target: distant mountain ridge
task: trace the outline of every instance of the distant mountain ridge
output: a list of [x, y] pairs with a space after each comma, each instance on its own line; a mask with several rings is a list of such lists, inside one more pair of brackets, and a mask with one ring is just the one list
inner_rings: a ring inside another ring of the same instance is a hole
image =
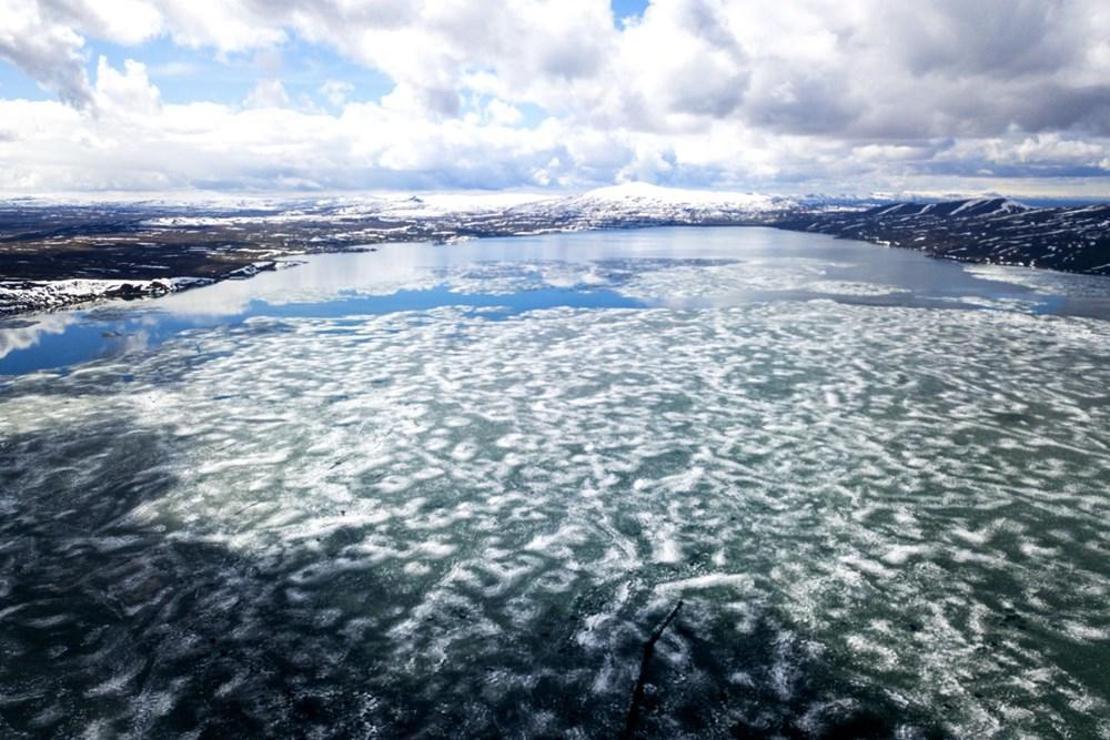
[[880, 202], [818, 196], [797, 198], [751, 193], [684, 190], [630, 182], [567, 196], [530, 196], [526, 194], [440, 194], [176, 204], [167, 202], [74, 204], [21, 201], [0, 202], [0, 315], [52, 308], [108, 297], [139, 297], [182, 289], [208, 281], [248, 276], [292, 255], [361, 249], [384, 242], [428, 241], [448, 243], [461, 239], [654, 226], [763, 226], [861, 240], [887, 246], [915, 249], [937, 257], [964, 261], [1041, 267], [1070, 272], [1110, 275], [1110, 205], [1033, 207], [1002, 197], [930, 202]]
[[920, 203], [912, 202], [903, 202], [888, 206], [880, 206], [869, 210], [871, 214], [877, 216], [905, 216], [930, 214], [936, 216], [957, 216], [961, 214], [965, 217], [991, 215], [1002, 213], [1020, 213], [1031, 209], [1023, 204], [1006, 198], [985, 198], [939, 202]]
[[581, 194], [541, 200], [516, 206], [511, 215], [524, 221], [533, 221], [546, 228], [559, 227], [575, 230], [598, 228], [626, 228], [635, 226], [688, 224], [693, 225], [708, 225], [765, 224], [800, 207], [798, 202], [787, 197], [752, 193], [687, 190], [661, 187], [644, 183], [628, 183], [592, 190]]
[[778, 228], [827, 234], [890, 246], [915, 249], [939, 257], [961, 261], [1039, 267], [1071, 272], [1110, 275], [1110, 204], [1063, 207], [1031, 207], [1006, 198], [987, 198], [928, 203], [898, 203], [854, 211], [843, 210], [818, 213], [797, 212], [775, 223]]

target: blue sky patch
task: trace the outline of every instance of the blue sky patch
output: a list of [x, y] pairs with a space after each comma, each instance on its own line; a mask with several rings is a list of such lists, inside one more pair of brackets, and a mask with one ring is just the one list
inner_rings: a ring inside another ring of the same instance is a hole
[[612, 6], [615, 20], [619, 27], [622, 20], [629, 17], [638, 17], [642, 16], [648, 4], [648, 0], [612, 0]]

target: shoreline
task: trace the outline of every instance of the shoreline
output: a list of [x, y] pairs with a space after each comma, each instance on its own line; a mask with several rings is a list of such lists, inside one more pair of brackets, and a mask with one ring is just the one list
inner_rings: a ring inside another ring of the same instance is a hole
[[655, 227], [760, 226], [913, 250], [931, 256], [965, 263], [1020, 266], [1076, 274], [1110, 275], [1110, 204], [1037, 208], [1000, 197], [923, 203], [803, 200], [735, 193], [690, 193], [653, 187], [618, 186], [566, 197], [496, 205], [477, 201], [441, 202], [437, 199], [293, 200], [249, 207], [197, 206], [134, 203], [106, 206], [75, 204], [32, 205], [0, 201], [0, 318], [85, 305], [99, 300], [151, 298], [225, 280], [248, 278], [294, 256], [364, 250], [385, 243], [427, 242], [449, 244], [470, 239]]
[[333, 254], [375, 250], [380, 245], [389, 243], [400, 244], [434, 240], [446, 245], [469, 239], [535, 236], [551, 232], [563, 233], [680, 227], [772, 228], [785, 231], [831, 235], [838, 239], [859, 241], [874, 246], [918, 251], [931, 258], [976, 265], [994, 265], [1068, 274], [1110, 278], [1110, 264], [1105, 272], [1070, 270], [1018, 262], [993, 261], [989, 258], [933, 252], [928, 249], [862, 236], [853, 236], [809, 228], [804, 229], [776, 223], [642, 223], [581, 228], [551, 228], [517, 232], [510, 234], [454, 235], [438, 240], [414, 239], [390, 239], [362, 245], [307, 251], [291, 251], [269, 260], [243, 263], [227, 262], [235, 267], [204, 276], [186, 275], [161, 276], [147, 279], [113, 279], [109, 277], [67, 276], [41, 280], [11, 279], [0, 275], [0, 322], [21, 317], [79, 309], [115, 300], [144, 301], [211, 285], [229, 280], [247, 280], [260, 273], [295, 267], [298, 263], [290, 258], [312, 254]]

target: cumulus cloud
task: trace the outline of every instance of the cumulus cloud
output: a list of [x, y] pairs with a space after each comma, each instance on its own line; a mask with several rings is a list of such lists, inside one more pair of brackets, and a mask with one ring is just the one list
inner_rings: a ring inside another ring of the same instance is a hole
[[118, 112], [127, 117], [142, 115], [150, 115], [158, 112], [160, 105], [160, 91], [150, 81], [144, 64], [129, 59], [124, 62], [123, 70], [117, 70], [110, 65], [105, 57], [101, 56], [98, 61], [96, 82], [94, 98], [100, 110]]
[[354, 85], [348, 82], [339, 80], [327, 80], [321, 85], [320, 90], [321, 95], [334, 107], [342, 107], [354, 90]]
[[258, 82], [248, 94], [244, 102], [247, 107], [256, 108], [278, 108], [287, 107], [291, 102], [282, 82], [277, 79], [265, 79]]
[[60, 99], [75, 106], [84, 107], [90, 104], [92, 96], [84, 66], [82, 51], [85, 39], [73, 28], [64, 24], [53, 22], [39, 5], [18, 0], [0, 0], [0, 58], [22, 69], [35, 81], [58, 94]]
[[[1110, 9], [1100, 0], [925, 0], [908, 4], [873, 0], [652, 0], [642, 17], [617, 20], [605, 0], [507, 0], [496, 7], [470, 2], [240, 0], [234, 3], [175, 0], [0, 0], [0, 58], [16, 65], [67, 104], [0, 101], [6, 136], [0, 143], [0, 186], [6, 189], [108, 187], [566, 187], [635, 179], [686, 185], [795, 189], [911, 186], [915, 178], [1078, 177], [1105, 184], [1110, 148]], [[326, 79], [316, 91], [326, 110], [290, 98], [276, 68], [268, 70], [239, 106], [197, 100], [185, 105], [165, 105], [142, 64], [143, 43], [158, 37], [222, 60], [244, 53], [262, 58], [299, 45], [322, 49], [391, 80], [392, 90], [373, 103], [353, 102], [357, 79]], [[135, 58], [118, 69], [100, 59], [92, 82], [85, 72], [91, 52], [101, 40], [135, 48]], [[56, 154], [82, 141], [63, 164]], [[110, 158], [127, 156], [129, 167], [110, 166]]]

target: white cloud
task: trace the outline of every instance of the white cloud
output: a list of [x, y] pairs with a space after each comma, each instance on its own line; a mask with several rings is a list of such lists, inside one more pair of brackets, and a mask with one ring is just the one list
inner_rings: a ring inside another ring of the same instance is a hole
[[492, 99], [486, 107], [486, 113], [489, 121], [495, 125], [510, 126], [514, 126], [521, 122], [523, 115], [521, 111], [516, 107], [498, 99]]
[[280, 108], [287, 107], [290, 101], [282, 82], [277, 79], [265, 79], [258, 82], [247, 95], [244, 104], [250, 108]]
[[354, 90], [354, 85], [348, 82], [337, 80], [327, 80], [320, 88], [321, 95], [334, 107], [342, 107]]
[[91, 92], [84, 69], [82, 50], [85, 40], [75, 29], [63, 24], [52, 22], [39, 5], [18, 0], [0, 0], [0, 58], [21, 68], [35, 81], [58, 94], [61, 100], [79, 107], [88, 106], [91, 102]]
[[157, 35], [163, 28], [162, 16], [156, 5], [145, 0], [112, 0], [108, 3], [101, 0], [48, 0], [38, 3], [46, 16], [54, 19], [55, 23], [68, 25], [78, 28], [82, 33], [109, 40], [115, 43], [129, 45], [139, 44]]
[[[88, 115], [52, 104], [0, 101], [5, 128], [0, 153], [4, 189], [218, 185], [222, 187], [434, 187], [592, 184], [634, 178], [673, 183], [790, 189], [900, 187], [916, 178], [974, 178], [981, 172], [1063, 177], [1089, 175], [1110, 158], [1110, 10], [1099, 0], [930, 0], [908, 4], [871, 0], [655, 0], [635, 22], [615, 23], [606, 0], [509, 0], [496, 6], [460, 1], [334, 0], [308, 4], [284, 0], [124, 0], [112, 4], [83, 0], [0, 0], [0, 55]], [[353, 81], [331, 78], [318, 88], [328, 111], [315, 110], [300, 95], [294, 110], [276, 64], [262, 64], [264, 77], [244, 100], [245, 109], [207, 103], [165, 106], [140, 60], [116, 69], [101, 59], [93, 86], [85, 76], [85, 56], [100, 38], [130, 46], [160, 36], [220, 58], [248, 52], [263, 60], [290, 53], [289, 39], [326, 48], [393, 81], [394, 88], [377, 103], [352, 103]], [[525, 125], [525, 105], [545, 111], [542, 125]], [[121, 169], [99, 156], [105, 150], [136, 163]], [[90, 145], [61, 157], [73, 141]]]
[[158, 112], [160, 105], [160, 91], [149, 80], [145, 65], [134, 60], [126, 59], [122, 73], [110, 65], [105, 57], [101, 56], [98, 61], [96, 85], [94, 98], [100, 111], [111, 111], [119, 113], [129, 118], [136, 115], [150, 115]]

